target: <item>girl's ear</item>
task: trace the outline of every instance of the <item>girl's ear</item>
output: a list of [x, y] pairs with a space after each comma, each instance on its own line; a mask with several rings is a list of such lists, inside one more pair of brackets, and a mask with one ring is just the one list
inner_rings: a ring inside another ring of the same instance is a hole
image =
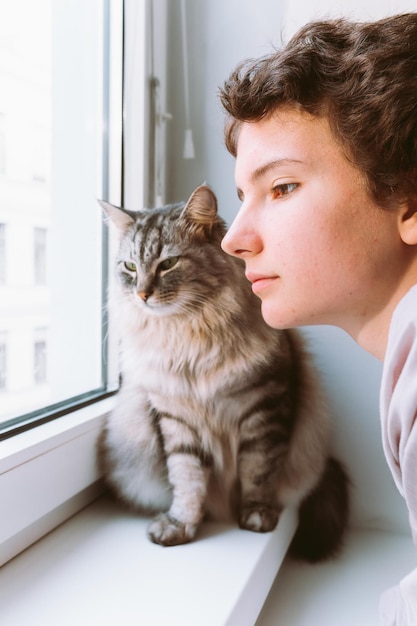
[[104, 211], [105, 215], [115, 224], [119, 231], [124, 232], [135, 222], [135, 218], [133, 213], [102, 200], [98, 200], [99, 203]]
[[399, 230], [401, 238], [407, 245], [417, 245], [417, 196], [413, 196], [408, 201], [399, 214]]

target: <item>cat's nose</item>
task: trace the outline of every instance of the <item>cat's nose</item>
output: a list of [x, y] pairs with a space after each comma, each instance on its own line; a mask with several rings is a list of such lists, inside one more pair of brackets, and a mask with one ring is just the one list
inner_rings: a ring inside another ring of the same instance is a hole
[[149, 292], [145, 291], [138, 291], [137, 293], [140, 298], [145, 302], [147, 301], [151, 294]]

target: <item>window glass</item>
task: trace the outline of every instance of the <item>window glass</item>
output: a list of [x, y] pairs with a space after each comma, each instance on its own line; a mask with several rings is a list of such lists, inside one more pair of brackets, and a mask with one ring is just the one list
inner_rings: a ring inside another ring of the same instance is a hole
[[103, 144], [108, 121], [105, 117], [109, 67], [106, 62], [108, 3], [98, 0], [0, 0], [0, 429], [18, 417], [67, 400], [105, 389], [105, 350], [103, 346], [103, 244], [102, 217], [96, 198], [103, 197]]

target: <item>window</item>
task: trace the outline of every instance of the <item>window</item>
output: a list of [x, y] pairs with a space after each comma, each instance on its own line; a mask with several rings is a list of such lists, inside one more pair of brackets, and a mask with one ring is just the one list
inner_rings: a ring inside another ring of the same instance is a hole
[[1, 333], [0, 336], [0, 392], [5, 391], [7, 384], [7, 338], [5, 333]]
[[0, 285], [5, 284], [6, 280], [6, 224], [0, 222]]
[[46, 246], [47, 228], [34, 227], [34, 261], [35, 283], [37, 285], [46, 285]]
[[[111, 319], [106, 321], [105, 295], [107, 286], [107, 232], [96, 200], [97, 196], [117, 204], [121, 202], [122, 161], [126, 191], [124, 203], [133, 208], [143, 205], [145, 171], [149, 162], [143, 147], [149, 135], [145, 114], [148, 108], [146, 46], [150, 25], [150, 0], [36, 0], [0, 0], [0, 112], [6, 104], [12, 115], [3, 118], [7, 142], [6, 175], [0, 175], [0, 223], [5, 225], [7, 240], [7, 283], [0, 286], [0, 342], [5, 344], [0, 372], [6, 388], [0, 391], [0, 498], [5, 515], [0, 516], [0, 566], [98, 496], [101, 489], [100, 475], [95, 462], [96, 443], [105, 415], [115, 406], [112, 394], [118, 383], [118, 346]], [[34, 106], [15, 84], [13, 74], [2, 71], [12, 58], [39, 66], [38, 53], [49, 49], [49, 60], [43, 66], [50, 78], [42, 83], [48, 94], [41, 107]], [[46, 229], [46, 285], [36, 285], [34, 266], [34, 228]], [[34, 169], [34, 145], [49, 146], [48, 157]], [[122, 117], [122, 75], [128, 76], [124, 90]], [[46, 128], [43, 144], [36, 135]], [[122, 160], [122, 133], [125, 156]]]
[[[122, 68], [117, 63], [117, 55], [110, 56], [110, 44], [115, 50], [122, 47], [122, 30], [119, 18], [123, 6], [121, 0], [75, 0], [71, 3], [64, 0], [0, 0], [0, 337], [8, 337], [0, 345], [0, 385], [3, 393], [0, 408], [0, 436], [8, 436], [16, 424], [33, 422], [66, 406], [99, 397], [117, 386], [116, 367], [109, 371], [105, 302], [107, 274], [107, 235], [97, 197], [119, 203], [121, 186], [121, 82]], [[116, 160], [116, 167], [110, 167], [109, 159]], [[117, 31], [110, 23], [120, 24]]]
[[35, 332], [36, 337], [34, 343], [34, 366], [33, 370], [34, 374], [34, 381], [36, 385], [39, 385], [47, 383], [47, 342], [46, 335], [47, 331], [44, 329], [40, 329]]
[[[3, 130], [2, 130], [0, 125], [0, 176], [4, 175], [6, 171], [6, 153], [5, 138], [5, 134]], [[1, 113], [0, 115], [0, 123], [1, 121]]]

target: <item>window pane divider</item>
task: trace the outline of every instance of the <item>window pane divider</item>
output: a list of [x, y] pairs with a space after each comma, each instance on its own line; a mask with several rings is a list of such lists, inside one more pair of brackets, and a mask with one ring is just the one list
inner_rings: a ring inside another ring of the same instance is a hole
[[107, 390], [100, 388], [61, 402], [51, 405], [28, 414], [16, 417], [2, 422], [0, 430], [0, 442], [10, 437], [26, 431], [36, 426], [39, 426], [53, 420], [95, 403], [100, 400], [108, 398], [116, 394], [119, 389]]

